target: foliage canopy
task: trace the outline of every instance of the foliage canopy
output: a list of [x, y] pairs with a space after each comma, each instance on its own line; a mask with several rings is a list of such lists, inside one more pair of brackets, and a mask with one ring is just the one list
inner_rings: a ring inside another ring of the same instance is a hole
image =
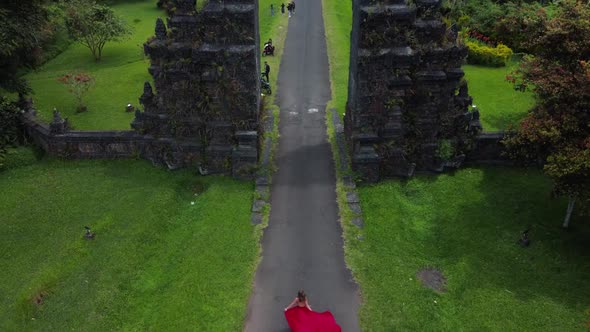
[[[539, 12], [538, 20], [534, 21], [535, 29], [527, 28], [531, 37], [522, 43], [536, 55], [527, 57], [522, 62], [520, 68], [506, 79], [515, 84], [532, 86], [537, 98], [538, 105], [522, 122], [517, 131], [505, 139], [510, 155], [523, 160], [543, 163], [546, 174], [554, 179], [554, 194], [569, 196], [571, 209], [575, 200], [587, 204], [590, 199], [590, 88], [590, 43], [590, 8], [573, 0], [568, 0], [561, 3], [554, 16], [550, 17], [543, 11]], [[565, 227], [569, 220], [566, 216]]]
[[104, 5], [98, 4], [93, 0], [73, 0], [68, 3], [66, 11], [66, 25], [70, 34], [74, 40], [78, 41], [89, 49], [93, 55], [96, 61], [101, 61], [103, 49], [107, 42], [113, 41], [117, 41], [131, 33], [131, 29], [123, 19], [117, 16], [111, 8]]
[[5, 0], [0, 3], [0, 43], [0, 87], [10, 92], [14, 92], [25, 93], [30, 91], [26, 81], [19, 77], [18, 70], [23, 67], [34, 67], [38, 62], [37, 55], [47, 37], [43, 34], [47, 33], [48, 14], [43, 0], [29, 0], [25, 1], [13, 0]]

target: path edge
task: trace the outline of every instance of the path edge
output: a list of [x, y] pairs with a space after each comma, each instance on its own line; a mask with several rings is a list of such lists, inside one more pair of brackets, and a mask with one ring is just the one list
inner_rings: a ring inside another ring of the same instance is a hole
[[365, 224], [362, 215], [360, 196], [358, 195], [355, 177], [350, 167], [350, 161], [347, 148], [342, 120], [336, 108], [330, 108], [326, 113], [326, 123], [328, 140], [330, 144], [336, 172], [336, 189], [337, 203], [339, 211], [339, 221], [343, 231], [342, 235], [344, 250], [345, 265], [351, 273], [352, 277], [357, 288], [359, 303], [359, 310], [357, 314], [359, 325], [362, 331], [362, 322], [360, 318], [360, 312], [364, 304], [362, 287], [357, 274], [351, 253], [350, 247], [358, 245], [364, 240], [363, 229]]

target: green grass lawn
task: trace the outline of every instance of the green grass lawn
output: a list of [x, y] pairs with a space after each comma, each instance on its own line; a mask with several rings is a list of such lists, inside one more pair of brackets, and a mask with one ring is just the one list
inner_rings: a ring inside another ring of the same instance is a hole
[[330, 68], [330, 75], [332, 98], [327, 107], [328, 109], [335, 108], [342, 116], [345, 112], [348, 95], [348, 91], [350, 44], [350, 35], [352, 24], [352, 2], [348, 0], [341, 1], [331, 0], [322, 0], [323, 12], [326, 38]]
[[[237, 331], [242, 329], [254, 273], [259, 257], [259, 241], [262, 227], [250, 225], [250, 206], [253, 198], [252, 183], [236, 181], [226, 177], [199, 177], [187, 170], [172, 172], [153, 167], [144, 161], [82, 161], [36, 160], [34, 153], [26, 148], [9, 150], [8, 159], [0, 176], [0, 208], [2, 212], [0, 238], [0, 295], [0, 331], [51, 330], [158, 330]], [[116, 72], [124, 81], [138, 85], [126, 90], [135, 96], [140, 94], [143, 80], [148, 79], [147, 62], [142, 59], [139, 46], [152, 32], [156, 15], [164, 14], [153, 9], [153, 1], [117, 4], [114, 8], [126, 17], [145, 17], [137, 25], [145, 26], [145, 36], [137, 39], [137, 48], [117, 43], [106, 49], [103, 63], [95, 64], [87, 50], [74, 45], [36, 73], [29, 75], [34, 87], [46, 94], [48, 102], [70, 98], [64, 88], [50, 95], [46, 89], [62, 87], [52, 82], [69, 68], [83, 68], [94, 73], [99, 80], [88, 101], [113, 106], [120, 89], [100, 84], [101, 77], [106, 80]], [[131, 116], [113, 108], [111, 112], [76, 114], [64, 112], [78, 129], [126, 128]], [[268, 59], [277, 73], [287, 26], [287, 18], [261, 16], [260, 35], [272, 37], [278, 49], [277, 56]], [[94, 240], [83, 240], [84, 225], [90, 225], [97, 235]], [[37, 93], [37, 107], [44, 102]]]
[[[107, 43], [103, 51], [103, 59], [97, 63], [88, 49], [77, 43], [71, 45], [68, 49], [36, 71], [25, 76], [30, 82], [34, 92], [35, 105], [42, 119], [50, 121], [53, 108], [57, 108], [64, 116], [68, 117], [75, 129], [83, 130], [100, 129], [129, 129], [134, 114], [125, 112], [125, 105], [130, 102], [138, 107], [138, 99], [142, 92], [144, 81], [152, 81], [148, 72], [149, 60], [143, 56], [143, 44], [154, 32], [156, 17], [166, 17], [165, 12], [158, 10], [153, 0], [138, 1], [116, 3], [111, 7], [133, 27], [133, 34], [128, 38], [120, 42]], [[88, 72], [96, 78], [95, 86], [88, 92], [85, 99], [89, 109], [86, 113], [76, 114], [74, 97], [67, 91], [66, 86], [56, 80], [68, 72]]]
[[[573, 229], [567, 232], [560, 229], [565, 207], [564, 201], [549, 198], [550, 182], [537, 171], [496, 168], [473, 168], [439, 176], [420, 176], [407, 181], [387, 181], [377, 185], [361, 187], [359, 191], [365, 220], [365, 227], [361, 232], [347, 230], [347, 258], [362, 289], [363, 304], [359, 314], [364, 331], [476, 331], [581, 331], [590, 319], [590, 286], [590, 226], [579, 218], [573, 221]], [[416, 277], [417, 271], [426, 267], [441, 269], [447, 279], [447, 292], [439, 293], [423, 287]], [[532, 246], [524, 249], [515, 243], [524, 229], [531, 229]]]
[[517, 124], [534, 105], [534, 97], [533, 93], [529, 91], [525, 92], [515, 91], [510, 83], [504, 79], [517, 66], [517, 62], [511, 62], [508, 66], [496, 68], [471, 65], [464, 65], [465, 77], [468, 82], [469, 92], [473, 99], [473, 104], [477, 105], [480, 111], [482, 124], [485, 131], [494, 131], [505, 130], [512, 124]]
[[[160, 330], [239, 331], [242, 327], [259, 249], [259, 228], [250, 224], [250, 207], [252, 199], [252, 183], [236, 181], [226, 177], [198, 177], [190, 171], [169, 172], [143, 161], [70, 161], [46, 160], [30, 163], [20, 160], [21, 166], [0, 173], [0, 208], [2, 212], [0, 238], [0, 331], [67, 331]], [[91, 226], [96, 235], [94, 240], [83, 239], [85, 225]]]

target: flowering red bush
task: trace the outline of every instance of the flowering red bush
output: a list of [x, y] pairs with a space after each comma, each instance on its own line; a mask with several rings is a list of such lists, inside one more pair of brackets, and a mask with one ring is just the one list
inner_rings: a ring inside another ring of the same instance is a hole
[[83, 97], [89, 90], [93, 86], [95, 81], [94, 77], [89, 74], [83, 73], [78, 73], [74, 74], [67, 74], [57, 79], [59, 81], [68, 86], [69, 90], [68, 91], [74, 95], [76, 99], [77, 103], [77, 112], [85, 112], [87, 109], [83, 102]]
[[490, 46], [495, 47], [499, 44], [503, 43], [502, 42], [498, 42], [487, 36], [475, 30], [470, 30], [466, 33], [468, 37], [479, 41]]

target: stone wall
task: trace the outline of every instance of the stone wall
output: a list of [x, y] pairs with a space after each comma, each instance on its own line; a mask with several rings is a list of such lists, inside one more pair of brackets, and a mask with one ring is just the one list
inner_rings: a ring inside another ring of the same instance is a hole
[[191, 166], [197, 163], [215, 172], [233, 173], [246, 172], [255, 167], [258, 158], [259, 112], [260, 107], [258, 5], [256, 0], [210, 0], [201, 12], [196, 12], [195, 0], [175, 0], [175, 11], [165, 24], [160, 18], [156, 21], [155, 36], [144, 45], [145, 52], [151, 59], [150, 74], [154, 77], [155, 93], [150, 83], [146, 82], [140, 102], [143, 106], [143, 112], [137, 111], [132, 126], [137, 133], [175, 142], [180, 145], [199, 146], [202, 150], [197, 160], [183, 157], [170, 160], [171, 155], [166, 151], [150, 151], [155, 155], [161, 154], [159, 158], [166, 162]]
[[[23, 112], [22, 119], [27, 135], [50, 155], [67, 159], [108, 159], [135, 158], [139, 157], [149, 160], [154, 164], [174, 169], [190, 163], [195, 160], [200, 160], [201, 146], [185, 142], [178, 142], [174, 140], [165, 138], [159, 138], [149, 135], [142, 135], [134, 131], [79, 131], [69, 130], [67, 120], [62, 118], [59, 113], [55, 113], [52, 123], [46, 124], [38, 119], [34, 110]], [[471, 165], [510, 165], [513, 163], [502, 155], [503, 147], [500, 142], [504, 136], [503, 132], [481, 133], [475, 141], [476, 146], [467, 156], [465, 162]], [[248, 146], [252, 138], [252, 133], [246, 132], [238, 132], [237, 136], [242, 145]], [[266, 146], [265, 159], [269, 158], [271, 144], [267, 142]], [[348, 158], [342, 150], [340, 154], [344, 164], [348, 164]], [[182, 163], [171, 162], [182, 158], [190, 158]], [[341, 125], [337, 124], [338, 135], [343, 135]], [[236, 176], [240, 176], [238, 168], [232, 171]], [[232, 165], [239, 166], [241, 162], [234, 160]], [[334, 116], [337, 116], [336, 110], [332, 110]], [[170, 156], [166, 158], [161, 158], [166, 154]]]
[[[174, 169], [190, 163], [194, 160], [199, 160], [201, 156], [201, 145], [187, 142], [179, 142], [166, 138], [159, 138], [149, 135], [143, 135], [131, 130], [127, 131], [79, 131], [69, 130], [67, 120], [62, 118], [59, 113], [55, 111], [53, 120], [49, 125], [40, 121], [32, 109], [23, 113], [22, 118], [27, 135], [50, 155], [68, 159], [111, 159], [140, 157], [152, 161], [152, 163]], [[168, 157], [162, 158], [162, 154]]]
[[477, 137], [474, 148], [467, 154], [465, 162], [471, 165], [513, 165], [513, 161], [503, 154], [504, 150], [504, 146], [501, 142], [505, 135], [505, 132], [484, 132]]
[[441, 171], [446, 167], [458, 167], [481, 129], [478, 112], [468, 112], [471, 103], [461, 66], [467, 54], [466, 48], [457, 43], [455, 31], [443, 23], [440, 8], [441, 0], [353, 0], [353, 24], [352, 28], [348, 102], [345, 118], [345, 130], [351, 155], [352, 169], [367, 181], [378, 181], [381, 177], [396, 176], [411, 176], [416, 170]]

